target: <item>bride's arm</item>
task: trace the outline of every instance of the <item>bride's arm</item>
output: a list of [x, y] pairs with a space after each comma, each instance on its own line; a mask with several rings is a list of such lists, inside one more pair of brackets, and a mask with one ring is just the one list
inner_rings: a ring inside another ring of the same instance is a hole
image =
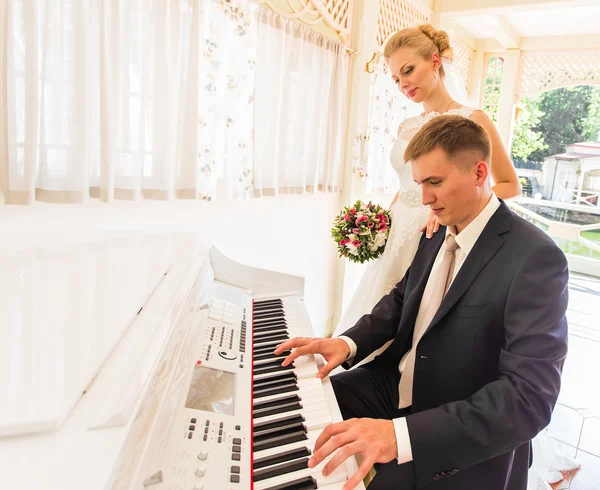
[[515, 169], [506, 149], [495, 126], [486, 114], [482, 111], [476, 111], [472, 114], [471, 119], [479, 124], [487, 131], [490, 136], [492, 147], [492, 160], [491, 171], [492, 179], [495, 184], [492, 189], [497, 196], [502, 199], [507, 199], [521, 195], [521, 187]]
[[399, 196], [399, 190], [395, 195], [390, 204], [389, 209], [391, 209], [397, 201]]

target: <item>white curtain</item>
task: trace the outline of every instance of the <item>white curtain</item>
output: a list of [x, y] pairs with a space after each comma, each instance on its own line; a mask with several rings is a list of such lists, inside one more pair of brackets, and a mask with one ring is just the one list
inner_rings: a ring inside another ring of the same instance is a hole
[[348, 57], [343, 46], [293, 21], [288, 20], [264, 6], [260, 12], [260, 19], [258, 31], [255, 99], [256, 109], [254, 123], [254, 192], [255, 196], [322, 191], [335, 192], [340, 189], [342, 174], [348, 79]]
[[367, 193], [394, 192], [398, 189], [398, 178], [390, 163], [390, 151], [397, 137], [398, 128], [401, 122], [408, 117], [418, 114], [422, 109], [420, 104], [411, 103], [400, 92], [391, 77], [385, 61], [382, 56], [375, 66], [371, 79], [371, 87], [369, 107], [368, 133], [366, 157], [366, 161], [362, 162], [362, 171], [365, 175]]
[[114, 199], [134, 199], [213, 198], [219, 176], [226, 182], [230, 196], [245, 197], [252, 195], [252, 141], [254, 76], [258, 6], [249, 0], [226, 2], [194, 0], [121, 0], [92, 2], [76, 0], [9, 0], [0, 2], [0, 160], [0, 171], [6, 203], [31, 203], [34, 199], [52, 202], [83, 202], [91, 196], [107, 201]]

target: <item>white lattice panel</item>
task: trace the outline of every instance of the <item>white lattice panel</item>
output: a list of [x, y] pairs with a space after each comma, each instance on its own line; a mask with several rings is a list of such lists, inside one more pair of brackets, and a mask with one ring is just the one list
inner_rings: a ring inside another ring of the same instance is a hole
[[450, 33], [451, 46], [453, 51], [453, 63], [464, 83], [465, 88], [468, 90], [473, 53], [473, 50], [471, 49], [454, 34]]
[[270, 0], [257, 0], [267, 5], [273, 10], [286, 17], [294, 19], [307, 25], [313, 25], [323, 23], [334, 29], [344, 43], [348, 44], [351, 36], [351, 22], [352, 4], [353, 0], [309, 0], [298, 2], [294, 0], [287, 0], [287, 2], [277, 2]]
[[390, 34], [399, 30], [409, 27], [413, 27], [430, 22], [430, 15], [414, 5], [407, 0], [381, 0], [376, 40], [379, 47], [383, 48], [384, 43]]
[[520, 98], [525, 97], [549, 90], [567, 86], [586, 84], [600, 84], [600, 51], [557, 51], [559, 52], [535, 53], [524, 53], [521, 59], [521, 74], [518, 94]]

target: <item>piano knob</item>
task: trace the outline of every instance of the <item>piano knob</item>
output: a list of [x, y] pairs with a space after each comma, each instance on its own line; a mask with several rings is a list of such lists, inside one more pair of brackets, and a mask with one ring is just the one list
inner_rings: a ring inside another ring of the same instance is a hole
[[199, 466], [198, 466], [195, 472], [195, 475], [198, 477], [203, 477], [206, 471], [206, 467], [205, 465], [201, 465]]
[[201, 450], [198, 455], [198, 459], [201, 460], [206, 460], [208, 456], [208, 451], [205, 451]]

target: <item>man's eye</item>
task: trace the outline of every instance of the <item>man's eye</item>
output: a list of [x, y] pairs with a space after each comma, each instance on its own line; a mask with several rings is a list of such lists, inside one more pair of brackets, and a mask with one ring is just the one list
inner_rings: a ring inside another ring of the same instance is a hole
[[440, 185], [441, 183], [441, 181], [430, 181], [430, 184], [436, 186]]

